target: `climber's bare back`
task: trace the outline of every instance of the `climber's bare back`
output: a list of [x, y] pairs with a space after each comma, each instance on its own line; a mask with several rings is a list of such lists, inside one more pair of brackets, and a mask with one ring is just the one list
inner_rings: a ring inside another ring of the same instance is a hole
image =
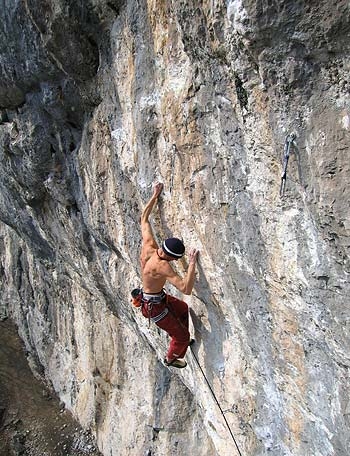
[[160, 292], [163, 288], [165, 284], [168, 274], [169, 264], [163, 260], [160, 259], [157, 254], [157, 249], [153, 248], [142, 248], [141, 255], [141, 265], [142, 273], [143, 291], [146, 293], [156, 293]]

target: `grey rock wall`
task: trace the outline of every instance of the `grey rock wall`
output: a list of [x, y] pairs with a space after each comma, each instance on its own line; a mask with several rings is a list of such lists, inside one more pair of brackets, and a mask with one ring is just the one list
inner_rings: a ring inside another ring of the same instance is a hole
[[[130, 306], [129, 291], [139, 283], [140, 212], [151, 193], [152, 182], [161, 179], [166, 189], [153, 219], [157, 239], [171, 234], [183, 237], [186, 246], [201, 250], [195, 291], [190, 299], [193, 332], [197, 341], [194, 350], [243, 455], [347, 456], [349, 445], [349, 195], [349, 2], [233, 1], [92, 1], [26, 1], [2, 4], [1, 25], [0, 140], [1, 315], [13, 317], [30, 355], [33, 368], [54, 387], [63, 401], [84, 426], [92, 430], [103, 455], [171, 454], [220, 455], [238, 454], [229, 430], [192, 354], [187, 354], [188, 369], [171, 373], [161, 362], [168, 339]], [[284, 142], [288, 133], [296, 132], [283, 199], [279, 196]], [[186, 260], [178, 266], [180, 274], [186, 270]]]

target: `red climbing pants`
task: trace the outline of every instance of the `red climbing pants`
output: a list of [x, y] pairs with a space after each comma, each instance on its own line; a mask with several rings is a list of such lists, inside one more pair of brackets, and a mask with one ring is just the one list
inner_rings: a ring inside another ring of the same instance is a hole
[[151, 315], [148, 315], [147, 309], [147, 304], [143, 306], [142, 312], [145, 317], [155, 317], [168, 308], [168, 313], [159, 321], [154, 323], [159, 327], [168, 333], [171, 339], [167, 354], [167, 358], [169, 362], [175, 359], [184, 357], [188, 347], [190, 339], [189, 328], [189, 317], [188, 306], [185, 302], [167, 294], [166, 299], [161, 304], [153, 305]]

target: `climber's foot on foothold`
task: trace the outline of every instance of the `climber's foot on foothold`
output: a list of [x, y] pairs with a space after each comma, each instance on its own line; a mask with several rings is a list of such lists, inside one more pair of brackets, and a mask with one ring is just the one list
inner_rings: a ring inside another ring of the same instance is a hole
[[164, 362], [164, 363], [167, 367], [168, 366], [179, 368], [185, 368], [187, 365], [186, 361], [179, 359], [175, 359], [169, 362], [165, 357]]
[[191, 338], [189, 342], [188, 346], [191, 346], [195, 343], [195, 339]]

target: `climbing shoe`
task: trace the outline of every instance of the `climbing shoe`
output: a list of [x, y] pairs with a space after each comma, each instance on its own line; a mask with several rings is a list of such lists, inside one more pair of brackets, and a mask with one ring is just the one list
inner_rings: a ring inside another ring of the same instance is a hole
[[187, 365], [186, 361], [179, 359], [174, 359], [173, 361], [169, 362], [168, 362], [165, 357], [164, 362], [164, 363], [167, 367], [168, 366], [179, 368], [185, 368]]
[[189, 342], [188, 346], [191, 346], [195, 343], [195, 339], [191, 338]]

